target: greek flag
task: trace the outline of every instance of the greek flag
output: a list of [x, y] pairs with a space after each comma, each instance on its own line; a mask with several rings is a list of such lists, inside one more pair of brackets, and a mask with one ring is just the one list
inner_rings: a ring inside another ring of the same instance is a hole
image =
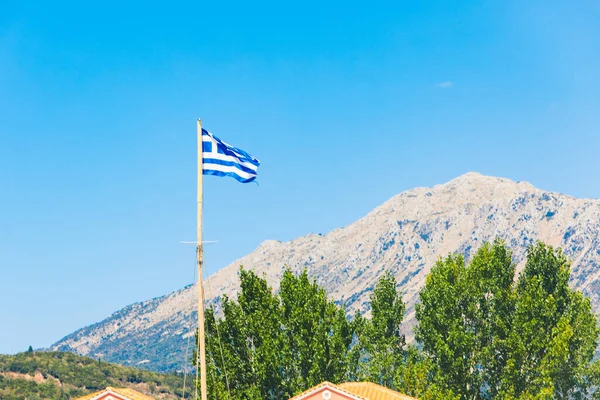
[[257, 176], [257, 171], [260, 161], [243, 150], [234, 147], [222, 141], [206, 130], [202, 128], [203, 171], [203, 175], [230, 176], [240, 182], [245, 183], [254, 181]]

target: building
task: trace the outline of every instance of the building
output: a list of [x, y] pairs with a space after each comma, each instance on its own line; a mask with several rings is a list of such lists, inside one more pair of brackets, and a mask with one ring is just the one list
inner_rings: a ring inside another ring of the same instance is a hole
[[349, 382], [336, 385], [329, 382], [324, 382], [294, 397], [289, 400], [418, 400], [414, 398], [373, 383], [367, 382]]
[[155, 400], [153, 398], [138, 392], [132, 389], [128, 388], [116, 388], [108, 387], [101, 391], [97, 392], [81, 397], [74, 399], [75, 400]]

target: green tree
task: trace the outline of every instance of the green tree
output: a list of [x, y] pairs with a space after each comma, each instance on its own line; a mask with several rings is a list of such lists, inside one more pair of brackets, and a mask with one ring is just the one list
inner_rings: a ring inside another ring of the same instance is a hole
[[595, 361], [591, 363], [587, 369], [585, 376], [586, 386], [590, 388], [589, 393], [589, 397], [592, 399], [600, 399], [600, 359], [596, 359]]
[[347, 366], [347, 356], [352, 340], [353, 335], [346, 317], [345, 308], [336, 306], [334, 302], [328, 299], [325, 290], [317, 285], [314, 280], [310, 280], [306, 271], [296, 277], [290, 270], [286, 270], [282, 277], [280, 293], [282, 312], [281, 322], [283, 338], [283, 346], [285, 357], [284, 370], [293, 393], [298, 393], [325, 380], [339, 382], [345, 377]]
[[519, 279], [516, 290], [517, 296], [515, 314], [509, 341], [509, 356], [506, 369], [503, 375], [503, 394], [512, 397], [518, 397], [523, 394], [547, 392], [547, 398], [584, 398], [588, 390], [589, 383], [586, 378], [597, 343], [599, 333], [596, 316], [592, 313], [590, 301], [580, 293], [569, 288], [570, 264], [561, 250], [539, 243], [529, 249], [525, 268]]
[[438, 383], [439, 379], [436, 376], [437, 370], [431, 359], [415, 346], [409, 346], [405, 352], [404, 362], [400, 365], [394, 374], [394, 383], [395, 389], [407, 395], [412, 396], [421, 400], [435, 400], [439, 399], [454, 400], [461, 398], [448, 389], [443, 387]]
[[422, 345], [425, 352], [429, 355], [439, 371], [439, 378], [442, 385], [461, 395], [461, 398], [477, 398], [480, 389], [479, 384], [481, 380], [476, 368], [479, 362], [479, 358], [476, 347], [477, 340], [472, 319], [472, 313], [474, 306], [470, 293], [471, 285], [467, 278], [467, 270], [462, 256], [450, 256], [443, 260], [438, 261], [427, 277], [425, 286], [420, 293], [420, 302], [416, 306], [416, 317], [419, 323], [415, 330], [415, 337]]
[[590, 384], [589, 364], [598, 338], [597, 323], [588, 299], [568, 287], [569, 264], [562, 252], [540, 243], [529, 248], [526, 267], [515, 285], [515, 268], [511, 260], [511, 254], [502, 241], [497, 240], [492, 244], [485, 244], [479, 249], [468, 267], [461, 256], [451, 256], [437, 262], [426, 279], [425, 287], [420, 291], [420, 303], [415, 307], [418, 324], [415, 336], [436, 367], [435, 380], [444, 388], [450, 389], [464, 399], [520, 398], [525, 399], [574, 398], [585, 395]]
[[[212, 309], [207, 310], [206, 321], [207, 379], [211, 397], [223, 399], [273, 399], [285, 394], [285, 389], [282, 385], [284, 376], [277, 367], [282, 364], [277, 360], [281, 355], [279, 350], [281, 338], [279, 321], [281, 312], [278, 299], [264, 280], [252, 272], [240, 269], [241, 289], [237, 302], [225, 296], [221, 302], [223, 315], [223, 319], [217, 320]], [[196, 360], [194, 355], [194, 365]]]
[[400, 329], [404, 317], [405, 309], [401, 294], [396, 288], [397, 284], [396, 280], [391, 273], [387, 272], [380, 279], [376, 285], [370, 298], [371, 318], [363, 318], [358, 312], [352, 321], [357, 337], [357, 344], [351, 349], [348, 380], [365, 380], [377, 383], [395, 390], [426, 400], [430, 400], [443, 398], [448, 400], [459, 399], [453, 393], [437, 384], [435, 376], [436, 370], [431, 360], [425, 356], [416, 346], [410, 346], [406, 347], [405, 338]]
[[508, 346], [507, 342], [512, 328], [515, 305], [514, 280], [516, 268], [512, 261], [512, 254], [500, 239], [490, 244], [484, 244], [477, 252], [466, 271], [467, 300], [468, 308], [467, 314], [470, 325], [465, 327], [474, 333], [475, 342], [474, 346], [472, 371], [474, 371], [472, 384], [473, 392], [478, 391], [477, 397], [488, 398], [495, 398], [500, 390], [501, 378], [508, 356]]
[[353, 350], [353, 364], [358, 371], [354, 375], [359, 380], [366, 380], [380, 384], [387, 387], [394, 388], [394, 376], [396, 371], [404, 361], [404, 351], [405, 339], [400, 330], [404, 315], [405, 309], [401, 294], [396, 289], [396, 280], [390, 272], [386, 272], [379, 280], [370, 297], [371, 319], [366, 319], [357, 314], [354, 322], [358, 336], [358, 343]]
[[325, 380], [336, 382], [343, 380], [347, 372], [348, 356], [353, 336], [351, 325], [347, 320], [345, 310], [328, 299], [324, 290], [309, 278], [306, 271], [296, 277], [289, 269], [284, 272], [279, 293], [275, 294], [264, 279], [242, 268], [240, 272], [241, 292], [237, 301], [224, 297], [221, 303], [223, 316], [217, 319], [212, 310], [207, 310], [206, 325], [207, 336], [206, 340], [208, 360], [207, 381], [211, 397], [222, 399], [278, 399], [287, 398]]

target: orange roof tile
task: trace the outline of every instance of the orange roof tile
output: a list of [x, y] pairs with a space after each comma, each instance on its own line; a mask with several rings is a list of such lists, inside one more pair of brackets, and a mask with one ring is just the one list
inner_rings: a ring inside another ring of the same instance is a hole
[[326, 387], [344, 394], [350, 395], [359, 400], [418, 400], [414, 398], [370, 382], [348, 382], [336, 385], [326, 381], [297, 395], [289, 400], [301, 400], [318, 391]]
[[129, 400], [154, 400], [152, 397], [145, 395], [134, 390], [129, 388], [117, 388], [107, 387], [106, 389], [81, 397], [74, 399], [75, 400], [91, 400], [96, 398], [104, 394], [112, 393], [120, 396], [125, 398]]
[[361, 400], [370, 400], [349, 392], [330, 382], [324, 381], [318, 385], [311, 388], [289, 399], [290, 400], [301, 400], [318, 391], [324, 388], [331, 389], [342, 393], [350, 395], [354, 398]]
[[371, 382], [348, 382], [336, 385], [346, 391], [365, 398], [369, 400], [418, 400], [414, 398], [400, 393]]

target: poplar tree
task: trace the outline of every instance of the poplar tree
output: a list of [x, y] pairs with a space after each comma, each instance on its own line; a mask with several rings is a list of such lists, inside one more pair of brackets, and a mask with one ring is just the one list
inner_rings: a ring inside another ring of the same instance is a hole
[[525, 268], [519, 279], [516, 290], [516, 303], [512, 330], [508, 341], [509, 349], [507, 365], [502, 378], [502, 393], [507, 397], [540, 398], [585, 398], [589, 389], [586, 375], [596, 348], [599, 331], [596, 316], [592, 313], [590, 300], [580, 293], [569, 288], [570, 264], [561, 250], [540, 243], [529, 249]]
[[264, 278], [242, 268], [240, 272], [241, 292], [236, 301], [224, 296], [222, 300], [222, 317], [217, 317], [211, 309], [206, 312], [207, 350], [208, 359], [207, 380], [211, 397], [222, 399], [285, 399], [323, 381], [342, 382], [346, 374], [348, 355], [353, 335], [345, 310], [327, 298], [325, 291], [309, 278], [306, 270], [297, 277], [289, 270], [284, 271], [279, 293], [275, 294]]
[[437, 262], [427, 277], [425, 286], [420, 293], [420, 301], [416, 308], [416, 316], [419, 324], [416, 330], [416, 338], [422, 345], [424, 351], [435, 365], [437, 383], [466, 399], [527, 399], [580, 398], [586, 395], [592, 381], [588, 372], [598, 336], [597, 320], [591, 309], [590, 301], [580, 293], [569, 288], [570, 265], [563, 252], [540, 243], [528, 248], [526, 267], [515, 284], [515, 267], [511, 261], [511, 254], [502, 241], [497, 240], [492, 244], [485, 244], [477, 251], [468, 267], [462, 256], [450, 256]]
[[400, 331], [406, 309], [401, 293], [397, 289], [397, 282], [392, 273], [388, 271], [378, 281], [370, 297], [371, 318], [363, 318], [358, 312], [355, 316], [353, 322], [358, 341], [351, 351], [349, 374], [349, 380], [366, 381], [374, 382], [405, 394], [413, 396], [423, 400], [444, 399], [451, 400], [459, 398], [452, 391], [437, 384], [435, 376], [436, 371], [432, 362], [415, 346], [406, 346], [405, 336]]
[[344, 308], [335, 304], [305, 271], [297, 276], [287, 269], [283, 274], [279, 292], [275, 293], [265, 280], [251, 271], [240, 269], [241, 291], [237, 300], [222, 297], [218, 316], [210, 308], [206, 314], [207, 378], [211, 397], [227, 400], [281, 399], [288, 398], [325, 380], [333, 382], [364, 380], [375, 382], [421, 399], [507, 399], [600, 398], [600, 362], [591, 363], [599, 332], [589, 299], [568, 287], [570, 265], [561, 250], [539, 243], [528, 249], [526, 266], [517, 281], [511, 252], [501, 240], [480, 247], [468, 266], [461, 255], [452, 255], [438, 261], [432, 268], [420, 293], [420, 300], [416, 306], [418, 325], [415, 330], [416, 345], [407, 346], [401, 331], [405, 308], [394, 277], [389, 271], [377, 282], [371, 295], [371, 318], [364, 318], [357, 312], [353, 319], [348, 319]]
[[388, 387], [394, 387], [394, 381], [395, 373], [404, 360], [404, 354], [405, 338], [400, 329], [404, 317], [405, 307], [401, 294], [396, 289], [396, 280], [390, 272], [386, 272], [378, 281], [370, 297], [371, 319], [363, 318], [359, 313], [354, 317], [358, 340], [358, 344], [353, 350], [355, 354], [353, 359], [357, 368], [356, 378], [360, 380], [367, 380]]

